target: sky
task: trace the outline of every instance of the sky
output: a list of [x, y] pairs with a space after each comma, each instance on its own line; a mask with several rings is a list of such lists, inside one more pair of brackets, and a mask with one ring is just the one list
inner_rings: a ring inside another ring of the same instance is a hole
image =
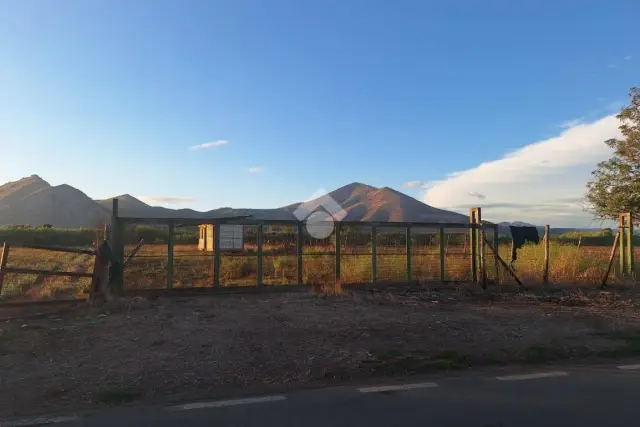
[[640, 84], [640, 50], [636, 30], [640, 7], [639, 1], [478, 1], [439, 2], [427, 0], [228, 0], [224, 1], [0, 0], [0, 184], [36, 173], [53, 185], [68, 183], [96, 199], [129, 193], [151, 204], [205, 210], [224, 206], [270, 208], [305, 200], [320, 188], [333, 189], [355, 181], [397, 189], [436, 207], [468, 212], [469, 206], [482, 206], [484, 219], [549, 223], [556, 227], [599, 225], [582, 208], [585, 184], [596, 164], [612, 154], [602, 141], [618, 135], [616, 114], [628, 100], [628, 88]]

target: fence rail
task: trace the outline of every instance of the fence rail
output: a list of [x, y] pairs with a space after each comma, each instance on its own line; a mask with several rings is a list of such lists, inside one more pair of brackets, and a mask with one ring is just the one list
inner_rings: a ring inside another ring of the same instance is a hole
[[[488, 280], [495, 280], [498, 275], [497, 253], [489, 253], [485, 243], [484, 235], [495, 244], [499, 241], [498, 225], [482, 222], [480, 208], [474, 208], [471, 223], [409, 222], [371, 222], [349, 221], [331, 222], [334, 228], [329, 241], [315, 241], [305, 232], [305, 222], [286, 220], [261, 220], [245, 217], [213, 218], [154, 218], [122, 217], [118, 216], [118, 201], [114, 198], [110, 234], [114, 260], [112, 268], [112, 287], [118, 292], [124, 292], [130, 284], [125, 275], [133, 264], [127, 260], [124, 243], [127, 227], [139, 224], [153, 224], [166, 227], [168, 234], [166, 249], [159, 258], [140, 253], [136, 262], [141, 265], [146, 262], [149, 270], [154, 257], [165, 266], [162, 274], [154, 273], [150, 280], [156, 287], [161, 280], [167, 290], [175, 286], [174, 274], [182, 257], [201, 258], [199, 268], [210, 259], [208, 287], [230, 286], [230, 277], [221, 277], [221, 272], [233, 265], [239, 269], [251, 271], [251, 284], [258, 287], [279, 284], [273, 277], [272, 266], [265, 264], [267, 260], [281, 270], [282, 280], [289, 284], [310, 284], [315, 280], [349, 283], [344, 266], [356, 264], [360, 275], [359, 281], [374, 284], [384, 281], [414, 282], [426, 278], [435, 281], [475, 281], [485, 286]], [[175, 229], [179, 226], [192, 226], [211, 223], [215, 228], [212, 256], [175, 252]], [[219, 228], [226, 224], [247, 226], [256, 240], [250, 245], [243, 244], [243, 251], [231, 253], [221, 250]], [[291, 242], [280, 242], [282, 247], [274, 249], [269, 242], [273, 236], [266, 231], [274, 226], [286, 228], [290, 232]], [[452, 235], [465, 237], [459, 249], [448, 241]], [[448, 263], [454, 258], [458, 258], [455, 267], [463, 270], [453, 275]], [[323, 279], [310, 277], [308, 263], [318, 264], [314, 275]], [[354, 238], [353, 247], [347, 247], [343, 240]], [[393, 251], [389, 251], [389, 244], [384, 245], [383, 239], [392, 240]], [[361, 230], [355, 237], [348, 235], [351, 229]], [[239, 258], [243, 266], [235, 266]], [[285, 272], [280, 264], [287, 266]]]
[[[81, 278], [92, 278], [91, 294], [97, 292], [97, 285], [101, 280], [104, 284], [108, 280], [104, 273], [104, 269], [101, 271], [100, 267], [110, 261], [101, 255], [101, 247], [94, 250], [72, 248], [68, 248], [56, 246], [34, 245], [23, 245], [15, 244], [11, 245], [4, 241], [0, 255], [0, 295], [2, 295], [5, 275], [8, 273], [33, 275], [44, 276], [57, 276]], [[94, 256], [93, 271], [88, 273], [73, 271], [63, 271], [17, 267], [7, 266], [11, 247], [17, 248], [42, 250]]]

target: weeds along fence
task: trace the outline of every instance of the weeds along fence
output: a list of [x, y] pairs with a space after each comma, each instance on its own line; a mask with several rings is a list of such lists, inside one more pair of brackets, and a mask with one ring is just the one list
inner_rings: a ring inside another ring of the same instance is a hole
[[[381, 223], [341, 222], [331, 223], [333, 230], [326, 238], [315, 238], [307, 230], [304, 222], [242, 218], [189, 219], [185, 218], [140, 218], [118, 217], [115, 204], [111, 228], [111, 241], [115, 264], [112, 268], [112, 283], [115, 289], [123, 291], [142, 289], [288, 285], [331, 285], [337, 283], [345, 285], [436, 281], [445, 282], [479, 280], [480, 266], [485, 265], [485, 280], [495, 281], [499, 274], [496, 257], [480, 255], [480, 235], [484, 235], [489, 245], [497, 243], [497, 227], [473, 222], [465, 224], [427, 223]], [[213, 251], [201, 251], [196, 244], [184, 244], [175, 242], [176, 229], [210, 223], [215, 227]], [[128, 230], [141, 225], [167, 228], [169, 234], [167, 244], [145, 244], [132, 258], [133, 244], [125, 244]], [[231, 251], [221, 249], [218, 230], [224, 225], [242, 225], [242, 246]], [[126, 268], [122, 268], [126, 259], [128, 260]]]
[[[609, 229], [591, 232], [557, 232], [548, 226], [542, 235], [540, 244], [529, 243], [517, 250], [516, 260], [512, 261], [511, 236], [504, 235], [499, 238], [499, 254], [510, 266], [522, 282], [529, 284], [541, 283], [554, 284], [589, 284], [593, 285], [614, 284], [634, 284], [640, 272], [634, 261], [640, 254], [640, 236], [634, 235], [633, 219], [629, 213], [620, 214], [617, 231]], [[515, 283], [514, 279], [505, 269], [501, 267], [498, 279], [500, 283]]]
[[[120, 218], [115, 207], [110, 228], [111, 266], [110, 277], [114, 290], [123, 292], [152, 289], [255, 287], [310, 285], [359, 285], [392, 283], [459, 282], [476, 282], [482, 284], [516, 284], [515, 276], [528, 287], [544, 283], [563, 284], [601, 285], [606, 274], [609, 284], [628, 284], [636, 280], [635, 241], [630, 215], [622, 217], [618, 232], [586, 234], [556, 234], [554, 229], [549, 229], [549, 238], [537, 245], [528, 244], [517, 251], [517, 260], [511, 264], [511, 237], [495, 226], [482, 221], [480, 209], [471, 209], [469, 224], [339, 222], [328, 237], [317, 239], [307, 232], [305, 223], [290, 221], [258, 221], [247, 218], [186, 219], [182, 218]], [[4, 259], [3, 287], [0, 291], [0, 300], [30, 300], [84, 298], [91, 285], [90, 273], [94, 270], [93, 257], [89, 255], [105, 237], [104, 230], [75, 230], [29, 229], [25, 227], [4, 227], [4, 238], [11, 247], [11, 257]], [[242, 247], [232, 251], [223, 250], [218, 241], [211, 252], [198, 249], [199, 225], [205, 223], [220, 227], [224, 225], [242, 225]], [[65, 240], [81, 252], [56, 252], [47, 249]], [[493, 253], [496, 246], [500, 259]], [[70, 276], [60, 275], [65, 272], [73, 272]]]

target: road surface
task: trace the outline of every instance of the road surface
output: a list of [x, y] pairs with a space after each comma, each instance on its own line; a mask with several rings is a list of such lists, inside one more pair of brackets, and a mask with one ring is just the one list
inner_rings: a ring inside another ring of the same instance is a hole
[[506, 368], [502, 370], [404, 379], [400, 381], [387, 381], [263, 396], [253, 396], [214, 401], [188, 402], [168, 407], [139, 407], [117, 408], [84, 414], [72, 414], [51, 418], [11, 420], [0, 422], [0, 426], [7, 427], [47, 421], [56, 422], [55, 426], [86, 426], [97, 427], [116, 426], [241, 427], [357, 427], [419, 426], [424, 427], [531, 427], [570, 426], [591, 427], [640, 425], [640, 364], [626, 364], [585, 367]]

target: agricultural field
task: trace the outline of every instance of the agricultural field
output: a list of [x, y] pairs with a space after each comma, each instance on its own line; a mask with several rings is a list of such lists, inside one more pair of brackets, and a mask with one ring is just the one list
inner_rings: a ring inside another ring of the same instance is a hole
[[[610, 253], [610, 246], [592, 246], [564, 240], [551, 240], [550, 282], [558, 284], [575, 284], [592, 285], [599, 284], [606, 270]], [[168, 247], [158, 230], [142, 228], [127, 235], [126, 255], [134, 251], [136, 239], [144, 238], [146, 242], [124, 270], [125, 289], [160, 289], [167, 286]], [[51, 299], [84, 298], [91, 279], [7, 273], [1, 295], [3, 299]], [[182, 230], [174, 247], [172, 287], [207, 287], [213, 284], [213, 253], [197, 249], [197, 240], [186, 230]], [[272, 230], [266, 229], [263, 247], [263, 285], [297, 284], [296, 235], [285, 229]], [[367, 284], [372, 278], [372, 251], [370, 227], [341, 233], [341, 285]], [[58, 271], [92, 272], [93, 256], [11, 247], [7, 266]], [[220, 263], [220, 286], [254, 286], [257, 282], [258, 260], [255, 234], [249, 228], [242, 251], [222, 252]], [[333, 236], [320, 240], [306, 236], [303, 243], [303, 280], [304, 284], [325, 285], [335, 284], [335, 243]], [[377, 243], [377, 281], [382, 282], [401, 282], [406, 280], [406, 245], [404, 233], [391, 229], [379, 232]], [[414, 230], [411, 243], [412, 265], [412, 281], [420, 283], [440, 280], [440, 247], [437, 233], [427, 230]], [[443, 250], [445, 257], [445, 280], [453, 282], [471, 281], [471, 259], [466, 234], [447, 229]], [[514, 269], [525, 284], [534, 285], [541, 283], [544, 269], [544, 245], [530, 245], [519, 250]], [[87, 247], [99, 240], [95, 231], [75, 231], [70, 235], [49, 230], [39, 230], [32, 234], [19, 230], [32, 241], [41, 244], [47, 242], [46, 237], [54, 235], [69, 242], [88, 241]], [[487, 277], [490, 283], [509, 284], [515, 283], [509, 273], [496, 262], [491, 250], [486, 248]], [[510, 245], [502, 240], [498, 250], [502, 258], [509, 263], [511, 255]], [[617, 259], [609, 283], [616, 283]]]

